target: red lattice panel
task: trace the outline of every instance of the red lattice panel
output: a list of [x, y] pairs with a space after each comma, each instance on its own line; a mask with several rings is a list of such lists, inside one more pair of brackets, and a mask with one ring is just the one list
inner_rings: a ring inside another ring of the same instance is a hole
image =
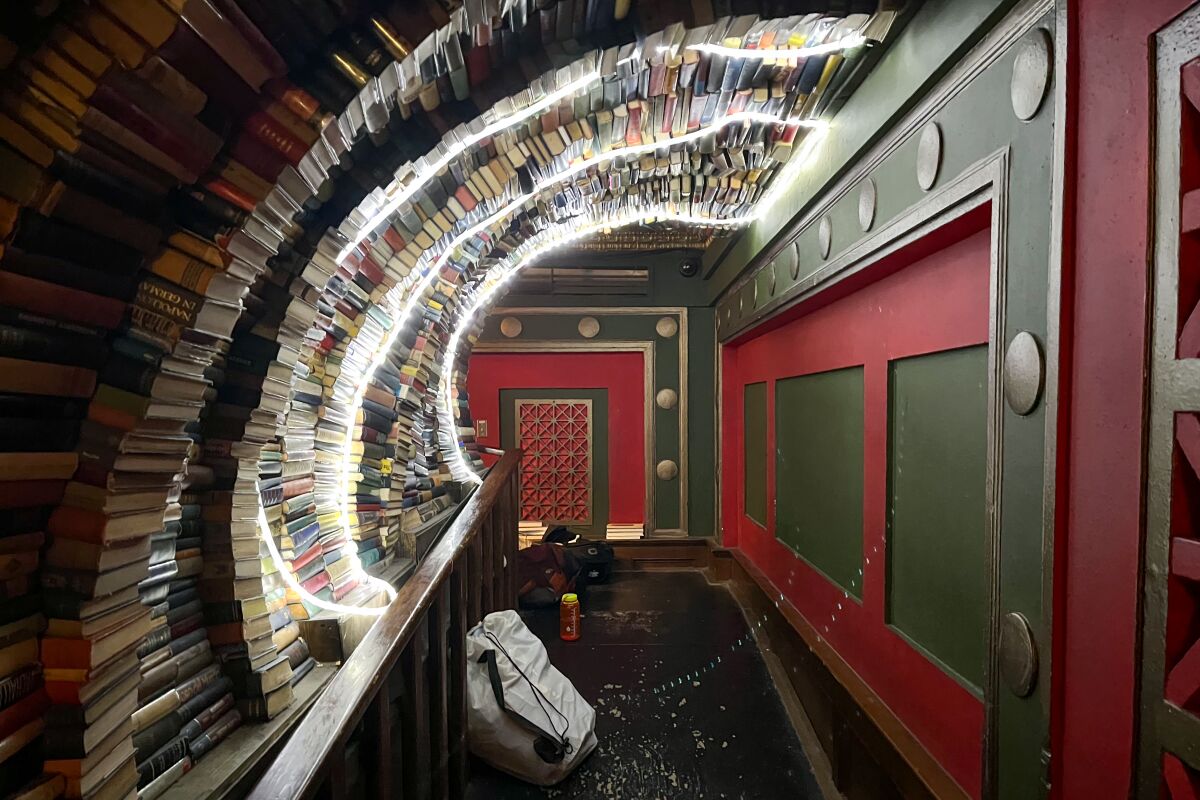
[[[1180, 410], [1175, 415], [1175, 441], [1171, 467], [1170, 570], [1167, 582], [1167, 613], [1165, 634], [1163, 699], [1186, 712], [1200, 716], [1200, 415]], [[1185, 65], [1181, 70], [1180, 171], [1178, 178], [1180, 197], [1179, 266], [1179, 320], [1177, 358], [1186, 359], [1200, 358], [1200, 58]], [[1167, 795], [1174, 800], [1200, 800], [1200, 783], [1195, 772], [1169, 751], [1163, 760], [1163, 780]], [[1168, 742], [1167, 749], [1179, 746]]]
[[582, 401], [521, 401], [518, 405], [519, 446], [524, 452], [522, 467], [521, 518], [525, 520], [586, 523], [591, 521], [591, 405]]

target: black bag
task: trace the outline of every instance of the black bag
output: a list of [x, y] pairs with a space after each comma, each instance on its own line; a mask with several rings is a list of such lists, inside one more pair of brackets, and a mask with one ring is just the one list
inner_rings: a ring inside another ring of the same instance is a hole
[[582, 565], [582, 577], [586, 578], [588, 584], [606, 583], [611, 578], [615, 556], [612, 547], [606, 542], [583, 540], [566, 546], [567, 551], [574, 556]]
[[562, 544], [570, 555], [580, 564], [582, 571], [580, 577], [588, 584], [605, 583], [611, 578], [615, 556], [612, 547], [606, 542], [585, 539], [577, 533], [565, 527], [559, 527], [547, 532], [542, 541]]

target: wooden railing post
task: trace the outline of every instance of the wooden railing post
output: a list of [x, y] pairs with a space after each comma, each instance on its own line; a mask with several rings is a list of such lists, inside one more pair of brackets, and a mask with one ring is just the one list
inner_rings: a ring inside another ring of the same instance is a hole
[[432, 797], [438, 800], [449, 800], [448, 766], [449, 758], [448, 725], [448, 659], [451, 655], [449, 639], [450, 584], [444, 582], [429, 613], [430, 632], [429, 685], [431, 763], [431, 777]]
[[518, 583], [517, 556], [519, 549], [519, 535], [518, 528], [520, 516], [519, 510], [520, 496], [520, 470], [514, 470], [507, 480], [507, 491], [502, 505], [509, 510], [509, 525], [506, 533], [508, 560], [505, 571], [506, 583], [506, 595], [505, 599], [506, 607], [517, 608], [519, 587]]
[[468, 599], [468, 626], [474, 626], [480, 622], [485, 612], [483, 605], [483, 574], [484, 570], [483, 553], [483, 536], [481, 531], [481, 535], [474, 537], [470, 544], [468, 552], [468, 562], [470, 566], [470, 581], [467, 585]]
[[495, 531], [493, 510], [489, 510], [483, 522], [479, 537], [482, 544], [482, 562], [481, 566], [482, 590], [482, 615], [484, 616], [496, 610], [494, 592], [494, 582], [497, 578], [495, 570]]
[[390, 800], [395, 797], [393, 774], [393, 762], [394, 756], [392, 738], [391, 691], [388, 682], [384, 680], [364, 719], [364, 738], [373, 740], [375, 768], [369, 772], [370, 794], [381, 800]]
[[467, 719], [466, 664], [467, 600], [464, 582], [466, 574], [467, 556], [463, 554], [449, 580], [449, 670], [447, 700], [447, 725], [449, 756], [448, 770], [449, 776], [450, 797], [458, 800], [465, 796], [467, 781]]
[[404, 683], [402, 724], [403, 736], [402, 746], [403, 766], [403, 797], [407, 800], [427, 800], [430, 796], [431, 787], [430, 772], [430, 708], [426, 664], [428, 652], [428, 623], [418, 626], [409, 646], [402, 655]]

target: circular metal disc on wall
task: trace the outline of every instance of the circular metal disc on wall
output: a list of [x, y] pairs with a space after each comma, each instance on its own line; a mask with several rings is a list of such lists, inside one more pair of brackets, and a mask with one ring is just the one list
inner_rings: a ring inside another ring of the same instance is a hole
[[739, 293], [738, 302], [738, 314], [739, 318], [743, 316], [745, 311], [745, 300], [746, 296], [745, 293]]
[[677, 404], [678, 400], [678, 396], [674, 389], [664, 388], [657, 393], [655, 398], [657, 406], [665, 410], [673, 409]]
[[794, 281], [798, 274], [799, 264], [798, 251], [794, 243], [784, 247], [777, 256], [775, 260], [779, 268], [785, 269]]
[[1026, 122], [1035, 116], [1043, 103], [1050, 81], [1052, 56], [1051, 52], [1052, 44], [1048, 32], [1044, 29], [1038, 28], [1030, 32], [1023, 38], [1013, 66], [1011, 81], [1011, 99], [1014, 113], [1020, 119]]
[[588, 316], [581, 319], [578, 324], [578, 332], [585, 338], [593, 338], [600, 332], [600, 323], [596, 318]]
[[917, 178], [919, 186], [924, 190], [930, 190], [936, 181], [940, 167], [942, 156], [942, 139], [940, 128], [936, 122], [931, 121], [925, 125], [921, 132], [918, 144], [917, 155]]
[[1039, 342], [1034, 335], [1027, 331], [1021, 331], [1013, 339], [1008, 346], [1004, 359], [1004, 395], [1007, 403], [1014, 412], [1022, 416], [1027, 415], [1036, 408], [1042, 391], [1044, 379], [1044, 365]]
[[821, 259], [827, 259], [830, 253], [831, 248], [832, 230], [832, 222], [829, 216], [825, 215], [820, 221], [818, 228], [818, 248]]
[[768, 291], [770, 296], [774, 297], [777, 290], [777, 274], [778, 260], [770, 264], [767, 268], [769, 272], [768, 277]]
[[673, 460], [661, 460], [656, 466], [656, 474], [659, 479], [664, 480], [673, 480], [678, 474], [678, 466]]
[[752, 306], [756, 308], [758, 306], [759, 294], [759, 286], [758, 281], [756, 276], [752, 283]]
[[667, 317], [663, 316], [657, 321], [655, 328], [658, 335], [664, 338], [672, 338], [678, 331], [679, 327], [678, 323], [674, 317]]
[[1003, 680], [1010, 690], [1019, 697], [1028, 697], [1035, 687], [1038, 673], [1038, 653], [1031, 629], [1025, 617], [1017, 612], [1010, 612], [1003, 617], [1000, 625], [999, 650], [999, 669]]
[[514, 338], [520, 335], [523, 329], [523, 324], [517, 317], [504, 317], [500, 324], [500, 331], [502, 335], [508, 338]]
[[868, 177], [863, 182], [859, 192], [858, 205], [858, 218], [861, 229], [865, 232], [871, 229], [875, 218], [877, 198], [877, 190], [874, 180]]

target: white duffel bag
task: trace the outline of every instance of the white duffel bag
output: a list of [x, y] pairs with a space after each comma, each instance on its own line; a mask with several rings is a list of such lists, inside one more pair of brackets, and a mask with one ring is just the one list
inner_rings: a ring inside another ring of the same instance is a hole
[[545, 648], [512, 610], [488, 614], [467, 636], [468, 740], [470, 751], [493, 767], [526, 781], [546, 787], [560, 782], [596, 748], [595, 712], [566, 677], [550, 664]]

